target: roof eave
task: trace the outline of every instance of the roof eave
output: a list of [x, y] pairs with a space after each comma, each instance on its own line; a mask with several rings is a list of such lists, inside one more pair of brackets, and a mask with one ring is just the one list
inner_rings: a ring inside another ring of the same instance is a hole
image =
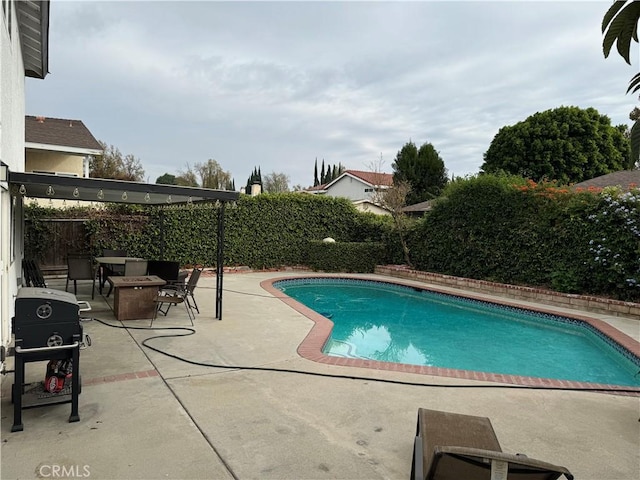
[[104, 150], [92, 149], [88, 148], [74, 147], [59, 145], [48, 144], [32, 142], [25, 142], [25, 149], [52, 152], [58, 152], [71, 154], [78, 155], [87, 155], [100, 156], [104, 154]]
[[23, 0], [19, 2], [15, 2], [22, 53], [25, 72], [25, 76], [32, 78], [44, 79], [48, 73], [49, 18], [50, 10], [49, 0]]

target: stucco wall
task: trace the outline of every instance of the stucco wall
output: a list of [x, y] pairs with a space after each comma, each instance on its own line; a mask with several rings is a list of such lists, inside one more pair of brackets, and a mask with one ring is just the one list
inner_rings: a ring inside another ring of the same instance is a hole
[[[25, 92], [24, 66], [18, 32], [15, 8], [12, 8], [12, 31], [10, 36], [4, 14], [0, 13], [0, 159], [13, 171], [24, 171]], [[21, 273], [22, 243], [23, 238], [20, 220], [14, 238], [19, 240], [15, 246], [10, 240], [12, 235], [12, 202], [7, 184], [0, 185], [0, 343], [6, 347], [10, 341], [10, 320], [14, 313], [14, 305], [12, 300], [17, 293], [17, 280]], [[21, 219], [21, 205], [17, 203], [14, 213]]]
[[43, 172], [74, 174], [80, 177], [83, 177], [83, 168], [84, 156], [80, 155], [75, 155], [59, 152], [47, 152], [28, 149], [26, 153], [25, 164], [25, 171], [30, 172], [36, 171]]
[[372, 192], [365, 192], [365, 188], [369, 188], [364, 183], [346, 174], [345, 176], [332, 185], [327, 191], [327, 195], [334, 197], [344, 197], [354, 201], [367, 199], [371, 199]]

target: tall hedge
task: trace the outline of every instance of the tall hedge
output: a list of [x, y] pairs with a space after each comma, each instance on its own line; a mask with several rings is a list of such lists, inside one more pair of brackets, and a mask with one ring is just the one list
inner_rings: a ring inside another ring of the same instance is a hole
[[436, 204], [432, 211], [411, 233], [411, 248], [417, 269], [464, 277], [516, 284], [547, 287], [566, 292], [602, 294], [625, 299], [640, 299], [640, 288], [635, 286], [640, 278], [640, 220], [637, 206], [640, 196], [616, 193], [613, 197], [586, 192], [576, 192], [550, 184], [537, 185], [517, 177], [482, 175], [458, 183], [446, 192], [446, 199]]
[[[551, 184], [537, 185], [520, 177], [481, 175], [473, 178], [451, 182], [443, 197], [426, 217], [414, 225], [408, 238], [412, 261], [417, 269], [465, 277], [514, 284], [548, 287], [562, 292], [591, 293], [640, 302], [640, 189], [625, 193], [614, 189], [599, 192], [576, 192]], [[258, 269], [302, 264], [333, 271], [370, 271], [373, 264], [402, 263], [402, 252], [391, 218], [359, 213], [347, 199], [294, 194], [256, 195], [242, 196], [235, 206], [227, 206], [225, 214], [225, 265], [245, 265]], [[27, 207], [26, 252], [35, 258], [51, 243], [51, 232], [40, 219], [54, 217], [84, 218], [87, 230], [86, 247], [97, 255], [105, 248], [124, 248], [131, 255], [159, 259], [162, 246], [166, 257], [184, 264], [215, 265], [218, 205], [191, 205], [166, 208], [118, 206], [96, 209], [53, 210], [40, 207]], [[339, 244], [323, 244], [318, 242], [327, 237], [333, 237]]]
[[[309, 242], [331, 237], [340, 242], [386, 242], [393, 234], [389, 219], [356, 211], [350, 200], [290, 193], [241, 197], [237, 203], [225, 206], [224, 265], [246, 265], [257, 269], [293, 265], [306, 264]], [[26, 208], [29, 256], [37, 258], [39, 251], [51, 244], [51, 239], [46, 239], [49, 232], [38, 220], [47, 217], [81, 216], [86, 218], [87, 248], [97, 257], [104, 248], [125, 249], [129, 255], [150, 258], [168, 258], [178, 261], [183, 265], [200, 264], [211, 266], [216, 264], [218, 216], [220, 205], [203, 204], [165, 207], [150, 207], [111, 205], [100, 209], [80, 209], [76, 212], [32, 207]], [[376, 260], [383, 264], [392, 256], [385, 251]]]

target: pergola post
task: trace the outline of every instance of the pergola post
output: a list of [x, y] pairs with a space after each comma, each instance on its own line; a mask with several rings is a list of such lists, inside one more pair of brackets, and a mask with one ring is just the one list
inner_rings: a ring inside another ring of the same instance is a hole
[[224, 228], [225, 220], [224, 216], [226, 202], [221, 202], [219, 209], [218, 207], [217, 230], [217, 247], [216, 270], [216, 318], [222, 321], [222, 309], [223, 287], [223, 277], [224, 255]]

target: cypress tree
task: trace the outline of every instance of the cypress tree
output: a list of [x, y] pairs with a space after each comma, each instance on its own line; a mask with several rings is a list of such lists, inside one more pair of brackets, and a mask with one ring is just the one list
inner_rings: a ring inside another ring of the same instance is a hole
[[317, 164], [317, 156], [315, 160], [314, 173], [314, 181], [313, 186], [315, 187], [319, 185], [318, 173]]

